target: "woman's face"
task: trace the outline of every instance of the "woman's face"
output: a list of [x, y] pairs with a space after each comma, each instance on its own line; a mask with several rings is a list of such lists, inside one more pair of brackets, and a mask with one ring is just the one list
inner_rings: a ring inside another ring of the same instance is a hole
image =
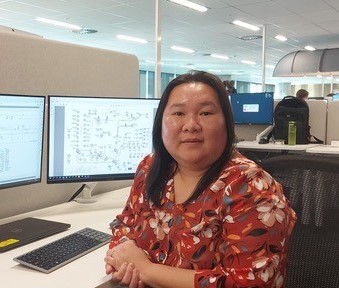
[[227, 135], [225, 119], [218, 98], [216, 91], [209, 86], [200, 82], [195, 83], [188, 83], [179, 85], [172, 90], [167, 104], [165, 108], [162, 123], [162, 139], [167, 150], [176, 161], [180, 167], [184, 167], [195, 170], [205, 170], [218, 159], [225, 149], [227, 142]]

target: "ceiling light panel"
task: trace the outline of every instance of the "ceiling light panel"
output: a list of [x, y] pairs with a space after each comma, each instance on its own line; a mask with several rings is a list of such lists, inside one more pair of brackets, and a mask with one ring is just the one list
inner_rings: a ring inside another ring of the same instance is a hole
[[276, 35], [275, 38], [276, 39], [280, 41], [287, 41], [287, 38], [285, 36], [281, 35]]
[[223, 59], [224, 60], [228, 60], [229, 58], [229, 57], [225, 55], [215, 54], [211, 54], [210, 56], [214, 58]]
[[183, 6], [194, 10], [200, 12], [205, 12], [209, 9], [207, 7], [197, 4], [191, 1], [183, 0], [169, 0], [167, 1], [172, 2]]
[[260, 29], [260, 27], [253, 25], [239, 20], [235, 20], [231, 23], [233, 24], [247, 29], [254, 31], [259, 31]]
[[67, 28], [74, 30], [80, 30], [83, 28], [77, 25], [67, 23], [54, 20], [40, 17], [39, 17], [35, 19], [35, 20], [42, 23], [49, 24], [56, 26]]
[[183, 52], [190, 53], [194, 53], [194, 50], [193, 49], [177, 46], [171, 46], [170, 48], [173, 50]]
[[317, 50], [313, 47], [308, 45], [309, 46], [305, 46], [304, 49], [311, 51]]
[[247, 60], [243, 60], [240, 62], [246, 64], [251, 65], [256, 65], [256, 62]]
[[118, 34], [117, 36], [116, 34], [116, 38], [123, 40], [125, 40], [139, 43], [144, 44], [148, 43], [148, 41], [144, 39], [139, 38], [125, 35]]

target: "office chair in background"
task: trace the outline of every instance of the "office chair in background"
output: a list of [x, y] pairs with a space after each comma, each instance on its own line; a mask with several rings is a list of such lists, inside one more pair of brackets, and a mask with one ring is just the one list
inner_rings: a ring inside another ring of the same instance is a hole
[[339, 159], [305, 154], [290, 154], [277, 156], [263, 160], [260, 165], [278, 181], [284, 186], [285, 193], [297, 215], [298, 219], [289, 243], [287, 282], [286, 288], [339, 288]]

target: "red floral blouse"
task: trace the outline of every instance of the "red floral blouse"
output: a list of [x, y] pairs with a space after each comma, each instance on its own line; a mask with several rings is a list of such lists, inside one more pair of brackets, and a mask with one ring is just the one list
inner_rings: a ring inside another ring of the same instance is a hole
[[252, 161], [244, 157], [238, 152], [234, 152], [232, 159], [227, 164], [217, 180], [194, 201], [187, 205], [175, 204], [173, 178], [168, 181], [164, 191], [160, 209], [145, 200], [144, 180], [151, 163], [153, 155], [146, 156], [141, 162], [137, 170], [134, 182], [132, 186], [129, 198], [122, 213], [116, 217], [112, 231], [113, 236], [110, 245], [110, 249], [126, 239], [135, 240], [138, 246], [146, 251], [153, 263], [161, 263], [166, 265], [196, 270], [195, 279], [195, 287], [284, 287], [286, 271], [287, 244], [289, 236], [292, 231], [296, 218], [294, 211], [290, 208], [280, 185], [271, 176]]

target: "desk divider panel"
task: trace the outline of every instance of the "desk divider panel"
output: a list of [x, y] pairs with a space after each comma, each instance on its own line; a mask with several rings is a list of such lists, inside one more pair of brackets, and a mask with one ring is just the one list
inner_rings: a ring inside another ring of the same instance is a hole
[[[10, 29], [6, 30], [0, 29], [0, 93], [36, 95], [95, 96], [139, 97], [139, 63], [136, 56], [107, 50], [48, 40], [41, 37], [13, 31]], [[0, 218], [2, 218], [66, 202], [74, 192], [79, 188], [81, 184], [46, 184], [47, 156], [47, 129], [45, 129], [42, 182], [41, 183], [0, 190]], [[94, 194], [113, 190], [130, 185], [132, 181], [112, 181], [100, 182], [95, 189]], [[45, 113], [45, 128], [47, 128], [47, 113]], [[91, 35], [83, 35], [88, 38]]]
[[338, 124], [339, 126], [339, 101], [330, 101], [328, 104], [328, 109], [327, 128], [327, 144], [331, 144], [331, 141], [339, 141], [339, 129]]
[[325, 142], [326, 142], [326, 138], [327, 106], [327, 100], [308, 100], [306, 101], [308, 104], [310, 113], [309, 116], [309, 124], [311, 127], [310, 133], [319, 139]]

